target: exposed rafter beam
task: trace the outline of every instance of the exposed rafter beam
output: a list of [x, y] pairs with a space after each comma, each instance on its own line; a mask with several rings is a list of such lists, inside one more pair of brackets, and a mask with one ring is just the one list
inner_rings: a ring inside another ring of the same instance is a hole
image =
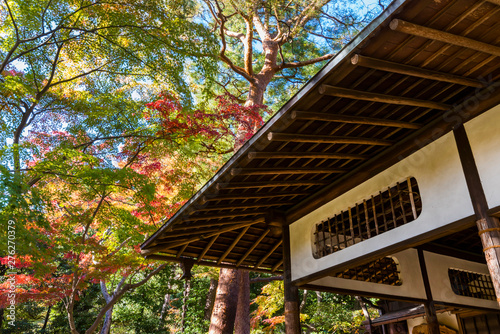
[[[253, 219], [242, 219], [244, 218], [236, 220], [235, 219], [231, 219], [224, 221], [210, 222], [200, 223], [196, 222], [192, 224], [181, 224], [174, 226], [173, 231], [186, 231], [193, 230], [193, 228], [198, 228], [209, 227], [240, 224], [255, 221], [259, 218]], [[265, 216], [263, 214], [260, 218], [263, 221]], [[234, 217], [230, 217], [228, 218], [232, 218]]]
[[241, 224], [234, 225], [223, 228], [216, 232], [208, 233], [204, 235], [200, 235], [184, 240], [178, 242], [161, 244], [145, 249], [141, 251], [141, 255], [149, 255], [156, 252], [165, 250], [181, 246], [204, 239], [205, 239], [228, 232], [250, 226], [258, 223], [262, 221], [257, 220], [255, 221], [249, 222]]
[[269, 181], [247, 182], [236, 182], [216, 184], [219, 189], [241, 189], [263, 187], [275, 187], [298, 186], [306, 186], [325, 185], [330, 183], [329, 181], [321, 180], [300, 180], [296, 181]]
[[280, 168], [233, 168], [231, 171], [231, 175], [235, 176], [236, 175], [272, 175], [295, 174], [338, 174], [345, 173], [348, 171], [346, 169], [336, 168], [323, 168], [319, 167], [303, 168]]
[[235, 267], [239, 267], [243, 262], [253, 251], [260, 243], [271, 231], [270, 229], [267, 229], [258, 239], [247, 251], [240, 259], [237, 263]]
[[365, 67], [389, 72], [396, 73], [418, 77], [428, 79], [447, 82], [457, 84], [480, 88], [485, 87], [485, 82], [478, 80], [440, 72], [398, 63], [372, 58], [356, 54], [351, 59], [351, 64]]
[[213, 219], [228, 218], [242, 216], [263, 215], [264, 215], [268, 212], [265, 211], [232, 211], [234, 212], [215, 214], [210, 215], [190, 216], [185, 218], [185, 221], [193, 221], [206, 220]]
[[322, 84], [319, 88], [319, 94], [326, 95], [366, 101], [408, 106], [421, 107], [440, 110], [447, 110], [451, 108], [451, 106], [443, 103], [431, 101], [409, 98], [398, 96], [394, 96], [382, 94], [349, 89]]
[[[165, 255], [152, 254], [144, 257], [147, 259], [157, 260], [177, 263], [181, 263], [186, 260], [182, 257], [178, 259], [176, 257]], [[199, 265], [211, 267], [224, 268], [234, 269], [236, 267], [232, 264], [223, 264], [225, 263], [217, 264], [216, 262], [206, 261], [201, 261], [196, 263]], [[240, 269], [245, 269], [256, 272], [271, 273], [271, 269], [264, 269], [252, 267], [242, 266], [241, 265]]]
[[393, 144], [393, 141], [380, 139], [371, 138], [353, 137], [339, 136], [317, 135], [308, 135], [288, 133], [283, 133], [269, 132], [267, 136], [269, 141], [294, 142], [322, 143], [335, 144], [357, 144], [362, 145], [385, 146], [389, 146]]
[[471, 49], [500, 57], [500, 47], [489, 44], [465, 37], [434, 29], [418, 25], [398, 19], [393, 19], [390, 24], [390, 29], [415, 36], [421, 37], [438, 41], [449, 44]]
[[198, 230], [194, 230], [194, 227], [191, 227], [188, 231], [174, 232], [168, 232], [157, 239], [161, 241], [162, 241], [166, 239], [177, 238], [185, 236], [192, 236], [198, 234], [202, 235], [208, 233], [215, 232], [219, 231], [219, 228], [206, 229]]
[[282, 258], [281, 260], [280, 260], [272, 267], [271, 271], [274, 272], [282, 265], [284, 261], [283, 260]]
[[335, 114], [314, 112], [302, 111], [292, 111], [291, 115], [291, 119], [304, 120], [312, 120], [330, 122], [357, 124], [402, 128], [413, 129], [420, 129], [422, 125], [414, 123], [407, 122], [395, 120], [376, 118], [359, 116], [355, 116]]
[[223, 210], [238, 209], [259, 208], [276, 206], [287, 205], [291, 205], [295, 203], [293, 202], [278, 202], [274, 201], [271, 203], [258, 203], [240, 204], [224, 205], [220, 205], [209, 207], [211, 206], [207, 207], [197, 210], [200, 211], [208, 211]]
[[211, 240], [209, 242], [205, 247], [200, 255], [195, 262], [200, 263], [208, 251], [212, 246], [216, 240], [219, 236], [221, 234], [216, 234], [218, 235], [213, 236]]
[[268, 253], [256, 264], [254, 268], [259, 268], [276, 250], [282, 243], [283, 241], [281, 240], [279, 241], [278, 241]]
[[[302, 192], [298, 191], [286, 192], [269, 192], [261, 191], [263, 192], [255, 193], [251, 192], [247, 193], [243, 193], [239, 192], [233, 194], [229, 194], [219, 195], [213, 197], [203, 196], [203, 202], [216, 201], [223, 200], [246, 199], [253, 199], [268, 198], [281, 197], [302, 196], [306, 196], [310, 194], [310, 192]], [[251, 173], [247, 175], [252, 175]]]
[[220, 264], [234, 248], [236, 245], [238, 243], [248, 230], [249, 228], [249, 226], [247, 226], [239, 233], [237, 237], [219, 259], [218, 258], [217, 264]]
[[251, 152], [247, 154], [249, 159], [276, 159], [287, 158], [298, 159], [302, 158], [317, 159], [333, 159], [356, 160], [364, 160], [368, 157], [361, 155], [356, 154], [340, 153], [335, 153], [313, 152]]

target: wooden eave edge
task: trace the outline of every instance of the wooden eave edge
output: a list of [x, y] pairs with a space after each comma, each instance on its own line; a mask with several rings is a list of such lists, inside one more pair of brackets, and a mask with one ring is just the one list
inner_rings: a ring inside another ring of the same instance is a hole
[[255, 151], [254, 147], [260, 139], [266, 139], [266, 134], [273, 126], [278, 125], [288, 112], [292, 111], [296, 104], [302, 100], [305, 96], [314, 92], [324, 78], [340, 66], [347, 61], [350, 65], [351, 58], [363, 45], [366, 42], [384, 26], [389, 25], [391, 17], [399, 12], [402, 6], [411, 0], [394, 0], [381, 14], [368, 25], [332, 59], [312, 78], [291, 98], [287, 102], [284, 106], [255, 133], [218, 171], [208, 182], [165, 223], [151, 236], [147, 240], [141, 244], [140, 248], [145, 249], [153, 243], [156, 238], [173, 226], [175, 222], [185, 214], [189, 207], [204, 196], [206, 191], [215, 184], [227, 174], [231, 175], [231, 168], [238, 168], [236, 162], [240, 159], [247, 157], [249, 153]]

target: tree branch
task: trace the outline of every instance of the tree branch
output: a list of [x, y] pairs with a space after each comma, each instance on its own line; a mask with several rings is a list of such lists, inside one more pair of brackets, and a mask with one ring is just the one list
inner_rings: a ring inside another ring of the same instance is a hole
[[319, 62], [330, 59], [335, 55], [331, 54], [328, 54], [323, 56], [312, 59], [307, 60], [298, 62], [286, 62], [279, 65], [278, 70], [281, 70], [287, 68], [296, 68], [305, 66]]
[[160, 271], [168, 265], [166, 264], [162, 264], [157, 268], [150, 273], [142, 280], [136, 283], [132, 284], [126, 284], [122, 287], [116, 290], [111, 299], [109, 303], [108, 303], [101, 309], [92, 325], [84, 334], [90, 334], [94, 332], [97, 328], [108, 310], [112, 308], [121, 298], [127, 291], [132, 290], [146, 283], [149, 279], [155, 275]]

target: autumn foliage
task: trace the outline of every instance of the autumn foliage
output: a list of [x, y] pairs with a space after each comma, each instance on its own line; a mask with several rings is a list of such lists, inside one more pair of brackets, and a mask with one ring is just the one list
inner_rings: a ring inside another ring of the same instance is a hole
[[[158, 100], [147, 104], [142, 113], [136, 116], [136, 126], [126, 131], [98, 135], [91, 129], [62, 129], [47, 131], [35, 128], [31, 131], [28, 143], [32, 158], [24, 162], [27, 180], [35, 180], [22, 196], [28, 201], [26, 206], [12, 205], [10, 213], [4, 212], [23, 224], [17, 224], [17, 235], [32, 246], [20, 248], [16, 261], [16, 303], [38, 300], [49, 305], [63, 300], [69, 312], [81, 293], [91, 284], [108, 281], [113, 277], [132, 279], [138, 272], [149, 272], [155, 268], [155, 264], [146, 262], [139, 253], [139, 246], [147, 234], [151, 234], [160, 226], [160, 222], [174, 214], [221, 164], [220, 156], [241, 139], [237, 135], [243, 128], [246, 140], [262, 122], [263, 107], [245, 107], [240, 105], [229, 95], [219, 97], [213, 110], [186, 111], [172, 93], [163, 93]], [[0, 307], [5, 307], [8, 302], [5, 294], [9, 287], [6, 282], [0, 285]], [[38, 200], [39, 210], [36, 217], [30, 214]], [[2, 265], [8, 259], [1, 257]], [[28, 198], [37, 194], [37, 198]]]

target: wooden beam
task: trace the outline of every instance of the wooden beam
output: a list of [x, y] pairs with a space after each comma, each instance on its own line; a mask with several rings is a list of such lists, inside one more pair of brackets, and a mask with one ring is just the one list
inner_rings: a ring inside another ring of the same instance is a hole
[[476, 221], [488, 269], [490, 274], [497, 298], [497, 303], [500, 303], [500, 222], [498, 218], [489, 216], [488, 212], [489, 210], [488, 204], [481, 181], [470, 143], [468, 139], [465, 127], [462, 125], [454, 130], [455, 139], [459, 154], [460, 159], [477, 221]]
[[389, 146], [393, 144], [393, 141], [373, 138], [352, 137], [340, 136], [316, 135], [310, 135], [287, 133], [281, 133], [269, 132], [267, 136], [269, 141], [290, 142], [300, 142], [317, 143], [340, 144], [357, 144], [362, 145], [385, 146]]
[[220, 264], [227, 256], [233, 249], [236, 245], [246, 233], [248, 230], [250, 226], [246, 226], [239, 234], [234, 240], [227, 250], [224, 252], [222, 256], [218, 259], [217, 264]]
[[241, 216], [263, 215], [265, 215], [267, 211], [232, 211], [234, 212], [205, 215], [200, 215], [187, 217], [186, 216], [185, 221], [194, 221], [205, 220], [214, 219], [229, 218]]
[[[164, 261], [168, 262], [181, 263], [186, 260], [183, 258], [177, 259], [176, 257], [164, 255], [154, 254], [145, 256], [146, 259]], [[226, 263], [217, 264], [216, 262], [206, 261], [201, 261], [195, 264], [199, 265], [211, 267], [224, 268], [235, 269], [235, 266], [232, 264], [224, 264]], [[271, 269], [265, 269], [243, 266], [238, 269], [244, 269], [256, 272], [268, 273], [272, 273]]]
[[171, 231], [187, 231], [191, 230], [191, 231], [195, 228], [199, 228], [219, 226], [230, 225], [240, 224], [254, 222], [252, 221], [257, 221], [260, 219], [263, 223], [265, 216], [266, 215], [262, 215], [260, 218], [256, 218], [250, 219], [251, 218], [243, 219], [232, 219], [225, 221], [210, 222], [200, 223], [196, 222], [195, 224], [190, 224], [186, 222], [182, 224], [175, 225], [173, 230]]
[[247, 251], [240, 259], [236, 264], [236, 267], [239, 267], [242, 263], [260, 243], [271, 231], [271, 229], [267, 229], [258, 239]]
[[298, 180], [296, 181], [270, 181], [248, 182], [239, 182], [223, 183], [217, 184], [217, 189], [241, 189], [261, 187], [274, 187], [297, 186], [308, 186], [321, 185], [325, 185], [329, 183], [329, 181], [321, 180]]
[[283, 263], [283, 259], [280, 260], [273, 266], [271, 270], [273, 271], [271, 272], [275, 272]]
[[481, 82], [480, 80], [463, 77], [426, 69], [398, 63], [377, 59], [356, 54], [351, 59], [351, 63], [355, 65], [395, 73], [413, 76], [428, 79], [475, 87], [481, 88], [485, 86], [484, 82]]
[[204, 239], [207, 239], [217, 235], [235, 230], [255, 224], [262, 222], [263, 221], [258, 220], [249, 222], [226, 227], [218, 230], [217, 232], [208, 233], [204, 235], [200, 235], [184, 240], [177, 242], [171, 243], [161, 244], [145, 249], [141, 250], [141, 255], [149, 255], [156, 252], [165, 250], [181, 246]]
[[260, 259], [258, 263], [253, 267], [255, 268], [259, 268], [274, 252], [282, 243], [283, 241], [281, 240], [277, 242], [265, 256]]
[[248, 159], [276, 159], [287, 158], [298, 159], [302, 158], [317, 159], [334, 159], [357, 160], [363, 160], [367, 158], [366, 156], [362, 155], [354, 154], [334, 153], [312, 152], [252, 152], [248, 153]]
[[382, 94], [349, 89], [322, 84], [319, 88], [319, 94], [347, 98], [356, 100], [360, 100], [374, 102], [386, 103], [390, 104], [411, 106], [429, 108], [429, 109], [446, 110], [450, 109], [452, 107], [444, 103], [425, 100], [421, 100], [398, 96], [393, 96]]
[[426, 318], [427, 321], [429, 334], [440, 334], [439, 323], [437, 319], [436, 311], [431, 290], [430, 284], [427, 271], [424, 254], [422, 250], [418, 248], [418, 256], [420, 269], [423, 280], [427, 300], [424, 302], [424, 306]]
[[244, 204], [216, 205], [202, 208], [197, 211], [206, 211], [223, 210], [238, 209], [259, 208], [277, 206], [288, 205], [292, 205], [295, 203], [293, 202], [283, 202], [271, 201], [273, 202], [263, 203], [254, 203]]
[[224, 200], [245, 199], [252, 199], [271, 198], [280, 197], [301, 196], [305, 196], [311, 193], [309, 192], [292, 191], [290, 192], [266, 192], [265, 191], [258, 193], [253, 193], [251, 192], [247, 193], [243, 193], [239, 192], [232, 194], [216, 195], [212, 197], [205, 196], [203, 199], [204, 202]]
[[[290, 235], [289, 226], [283, 226], [283, 233], [282, 237], [283, 245], [283, 254], [284, 280], [284, 292], [285, 314], [285, 325], [287, 334], [301, 334], [300, 320], [299, 299], [298, 287], [292, 284], [291, 262], [290, 247]], [[272, 269], [278, 269], [274, 265]]]
[[173, 238], [178, 238], [184, 236], [192, 236], [195, 234], [204, 234], [214, 232], [218, 232], [219, 228], [208, 229], [194, 230], [195, 227], [191, 226], [190, 226], [189, 230], [185, 231], [175, 232], [177, 230], [172, 230], [171, 232], [167, 232], [165, 233], [161, 236], [156, 239], [159, 240], [163, 240]]
[[500, 83], [492, 83], [490, 86], [478, 92], [438, 118], [428, 124], [423, 128], [415, 132], [394, 145], [388, 148], [378, 155], [362, 164], [321, 190], [316, 192], [303, 200], [291, 209], [286, 212], [287, 223], [291, 223], [348, 191], [410, 155], [452, 130], [456, 126], [477, 116], [500, 103], [500, 94], [491, 94], [491, 91], [497, 91], [500, 87]]
[[198, 257], [196, 261], [198, 263], [200, 263], [208, 251], [212, 246], [216, 240], [220, 235], [221, 234], [216, 234], [218, 235], [214, 235], [207, 245], [205, 247], [202, 252]]
[[500, 0], [488, 0], [486, 1], [494, 4], [500, 6]]
[[492, 45], [469, 38], [434, 29], [418, 25], [398, 19], [393, 19], [390, 24], [390, 29], [415, 36], [421, 37], [434, 40], [453, 45], [471, 49], [500, 57], [500, 47]]
[[297, 174], [337, 174], [346, 173], [348, 169], [336, 168], [329, 168], [313, 167], [308, 168], [233, 168], [231, 172], [232, 176], [239, 175], [274, 175]]
[[344, 115], [336, 114], [313, 112], [303, 111], [292, 111], [291, 119], [300, 120], [314, 120], [328, 122], [333, 122], [353, 124], [359, 124], [377, 126], [394, 127], [399, 128], [416, 129], [420, 129], [422, 125], [414, 123], [406, 122], [402, 121], [368, 117]]

